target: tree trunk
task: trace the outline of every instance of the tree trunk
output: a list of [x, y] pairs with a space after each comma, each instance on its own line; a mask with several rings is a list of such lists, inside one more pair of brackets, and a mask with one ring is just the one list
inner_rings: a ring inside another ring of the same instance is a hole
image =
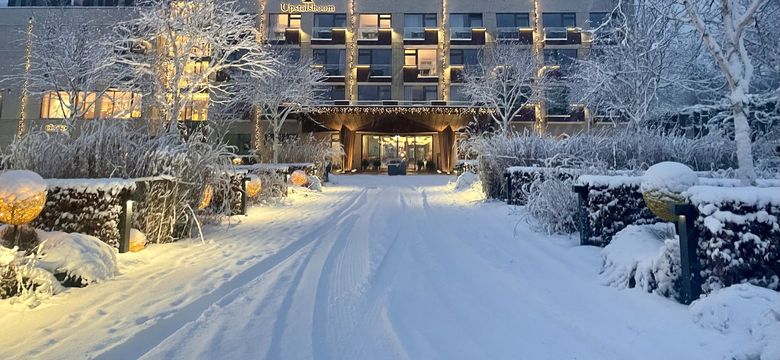
[[279, 132], [276, 128], [273, 131], [273, 138], [272, 153], [273, 157], [272, 162], [275, 164], [279, 163], [278, 162], [279, 142], [278, 137], [279, 139]]
[[746, 186], [751, 185], [757, 177], [752, 156], [752, 149], [751, 132], [746, 113], [744, 101], [735, 97], [732, 101], [732, 107], [737, 158], [739, 167], [738, 176], [742, 184]]

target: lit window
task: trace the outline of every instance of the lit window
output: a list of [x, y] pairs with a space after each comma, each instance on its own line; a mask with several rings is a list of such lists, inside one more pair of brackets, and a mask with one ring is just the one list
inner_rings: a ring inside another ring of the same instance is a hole
[[209, 93], [196, 93], [192, 95], [192, 100], [187, 104], [185, 106], [184, 110], [180, 112], [179, 119], [187, 121], [203, 121], [207, 120], [209, 100]]
[[437, 49], [405, 49], [404, 66], [415, 67], [419, 70], [419, 76], [437, 76], [438, 72], [437, 71]]
[[269, 25], [268, 27], [271, 40], [284, 40], [286, 36], [286, 31], [289, 29], [300, 29], [301, 25], [301, 14], [269, 14]]
[[78, 113], [74, 115], [80, 116], [85, 119], [93, 119], [95, 115], [95, 110], [96, 94], [91, 92], [86, 94], [80, 91], [74, 100], [70, 93], [62, 91], [58, 92], [49, 92], [42, 97], [41, 106], [41, 118], [48, 119], [56, 119], [69, 118], [73, 116], [72, 111], [74, 108]]
[[117, 118], [122, 119], [137, 118], [141, 118], [141, 108], [140, 106], [141, 98], [140, 94], [128, 91], [118, 91], [112, 90], [107, 92], [100, 98], [99, 107], [100, 118]]
[[378, 40], [379, 29], [391, 29], [391, 14], [360, 14], [359, 19], [359, 27], [358, 38], [361, 40]]

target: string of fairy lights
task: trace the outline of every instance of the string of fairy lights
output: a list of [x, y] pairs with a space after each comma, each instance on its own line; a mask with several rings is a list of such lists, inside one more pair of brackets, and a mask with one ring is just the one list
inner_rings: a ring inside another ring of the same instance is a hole
[[20, 103], [20, 110], [17, 136], [21, 138], [25, 131], [26, 111], [29, 99], [29, 73], [31, 69], [32, 57], [32, 47], [33, 25], [33, 18], [29, 17], [26, 32], [27, 39], [26, 40], [25, 56], [24, 75], [24, 80], [22, 85]]

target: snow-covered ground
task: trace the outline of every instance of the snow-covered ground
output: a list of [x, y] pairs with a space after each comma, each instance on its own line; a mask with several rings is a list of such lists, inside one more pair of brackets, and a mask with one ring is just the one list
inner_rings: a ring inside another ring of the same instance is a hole
[[688, 307], [638, 289], [618, 289], [602, 285], [598, 274], [602, 262], [599, 248], [578, 246], [575, 238], [546, 236], [536, 233], [502, 202], [480, 202], [478, 192], [453, 190], [445, 176], [354, 176], [333, 176], [336, 185], [328, 185], [322, 193], [296, 193], [287, 206], [253, 208], [240, 224], [207, 229], [207, 243], [193, 240], [150, 247], [139, 253], [118, 255], [120, 275], [113, 280], [58, 294], [31, 311], [0, 301], [0, 359], [68, 359], [73, 358], [146, 359], [562, 359], [719, 359], [740, 349], [745, 337], [698, 326]]

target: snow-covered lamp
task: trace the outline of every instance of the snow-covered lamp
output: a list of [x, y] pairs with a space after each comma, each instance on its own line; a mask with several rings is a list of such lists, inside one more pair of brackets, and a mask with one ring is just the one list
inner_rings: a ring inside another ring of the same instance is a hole
[[259, 195], [262, 190], [262, 181], [257, 175], [253, 174], [248, 174], [247, 177], [246, 188], [246, 192], [249, 197], [255, 197]]
[[214, 190], [212, 184], [208, 184], [204, 187], [198, 207], [198, 209], [202, 210], [208, 207], [211, 203], [214, 194]]
[[686, 165], [675, 162], [661, 162], [650, 167], [644, 174], [640, 188], [646, 205], [655, 215], [665, 221], [675, 221], [677, 218], [672, 211], [672, 205], [687, 202], [686, 198], [681, 194], [690, 187], [698, 184], [698, 177], [694, 171]]
[[293, 184], [297, 186], [305, 186], [308, 182], [309, 181], [308, 177], [304, 171], [302, 170], [295, 170], [291, 175], [291, 179], [290, 179], [292, 183]]
[[47, 185], [45, 181], [41, 176], [34, 172], [26, 170], [12, 170], [0, 174], [0, 222], [11, 225], [24, 225], [34, 220], [40, 214], [44, 207], [46, 201], [47, 189]]

